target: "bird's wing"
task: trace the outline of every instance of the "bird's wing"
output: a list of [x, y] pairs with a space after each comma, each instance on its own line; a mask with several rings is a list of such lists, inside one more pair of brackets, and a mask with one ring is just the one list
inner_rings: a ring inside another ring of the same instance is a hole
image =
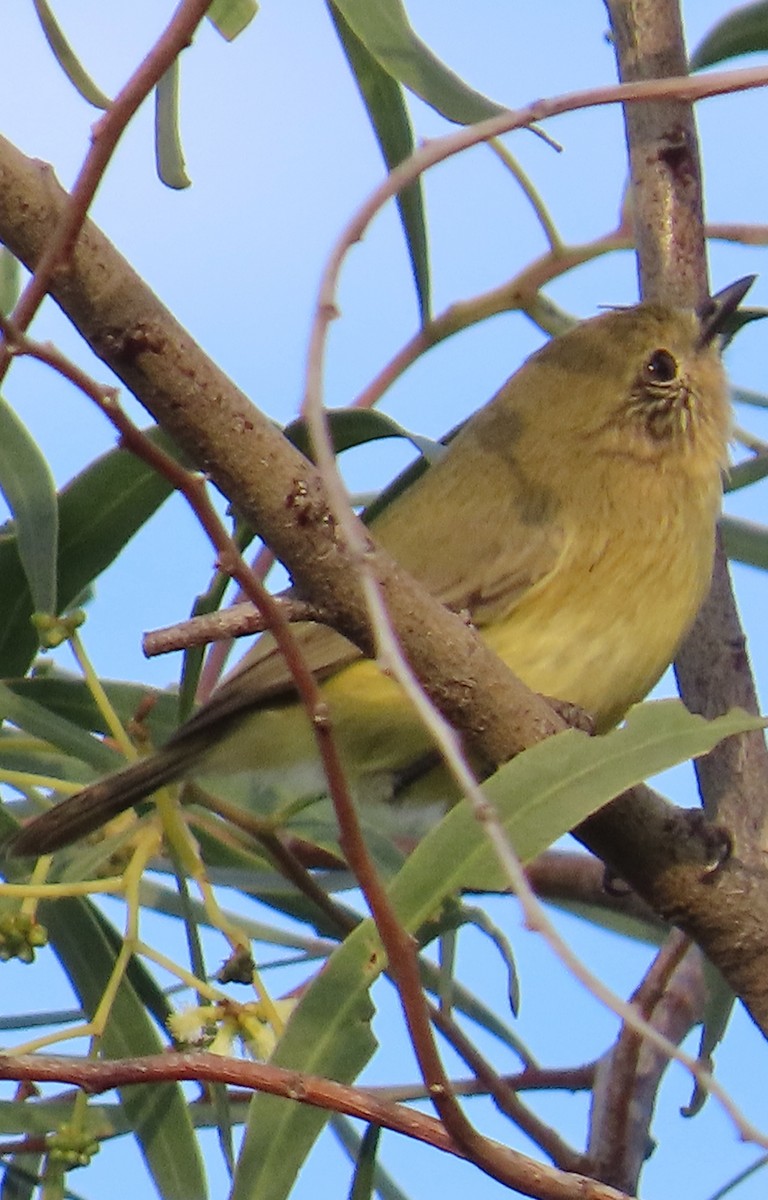
[[[272, 635], [264, 633], [209, 699], [180, 729], [187, 735], [195, 733], [199, 723], [209, 728], [212, 722], [220, 722], [224, 728], [232, 718], [265, 704], [295, 695], [295, 686], [292, 675]], [[360, 651], [350, 642], [330, 628], [313, 623], [302, 623], [292, 626], [292, 631], [306, 662], [317, 678], [322, 679], [361, 657]], [[246, 692], [241, 686], [242, 675], [248, 672], [248, 687]]]
[[[565, 532], [558, 520], [559, 514], [545, 488], [534, 488], [508, 460], [484, 454], [471, 473], [472, 497], [467, 498], [467, 458], [476, 452], [463, 446], [461, 433], [443, 460], [429, 470], [375, 518], [371, 530], [389, 552], [440, 601], [453, 610], [466, 613], [479, 628], [504, 619], [512, 612], [522, 596], [556, 567], [565, 543]], [[294, 691], [293, 679], [271, 634], [263, 635], [204, 708], [208, 714], [212, 704], [222, 705], [222, 717], [235, 712], [242, 704], [241, 689], [232, 686], [244, 670], [249, 672], [249, 705], [271, 702]], [[322, 625], [303, 623], [292, 627], [309, 667], [321, 680], [359, 658], [361, 653], [345, 637]], [[458, 451], [458, 471], [451, 461]]]

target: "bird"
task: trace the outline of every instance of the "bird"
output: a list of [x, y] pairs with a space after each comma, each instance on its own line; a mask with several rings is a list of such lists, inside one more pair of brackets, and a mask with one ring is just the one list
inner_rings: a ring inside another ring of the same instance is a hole
[[[709, 589], [730, 432], [730, 403], [720, 354], [722, 334], [754, 279], [751, 275], [725, 288], [694, 311], [652, 302], [602, 312], [546, 343], [449, 439], [441, 456], [407, 485], [393, 488], [391, 503], [377, 504], [370, 533], [443, 604], [467, 615], [485, 641], [532, 690], [585, 709], [599, 734], [613, 727], [633, 704], [644, 698], [669, 665]], [[311, 727], [271, 634], [263, 634], [236, 670], [160, 749], [57, 804], [22, 827], [9, 844], [13, 855], [47, 854], [82, 837], [166, 784], [222, 771], [252, 770], [267, 787], [285, 782], [307, 795], [323, 792], [324, 783]], [[397, 684], [338, 632], [315, 622], [295, 626], [301, 648], [319, 680], [342, 761], [358, 800], [451, 803], [458, 798], [425, 729]]]

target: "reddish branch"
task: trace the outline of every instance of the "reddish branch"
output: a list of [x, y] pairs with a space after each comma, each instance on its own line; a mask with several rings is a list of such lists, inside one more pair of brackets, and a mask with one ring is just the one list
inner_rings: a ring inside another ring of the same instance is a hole
[[[73, 1084], [94, 1095], [114, 1088], [172, 1081], [215, 1082], [262, 1091], [294, 1101], [361, 1118], [365, 1121], [401, 1133], [464, 1159], [467, 1151], [453, 1139], [438, 1120], [381, 1099], [365, 1091], [322, 1078], [293, 1072], [274, 1066], [231, 1059], [203, 1053], [169, 1054], [99, 1063], [85, 1059], [30, 1056], [14, 1058], [0, 1056], [0, 1079]], [[512, 1188], [540, 1200], [628, 1200], [626, 1194], [579, 1174], [569, 1174], [536, 1162], [523, 1155], [489, 1141], [507, 1165]]]

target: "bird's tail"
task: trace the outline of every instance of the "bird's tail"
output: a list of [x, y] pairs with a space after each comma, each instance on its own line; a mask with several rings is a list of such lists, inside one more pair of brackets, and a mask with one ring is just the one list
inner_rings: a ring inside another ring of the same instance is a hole
[[159, 788], [180, 778], [190, 767], [189, 748], [185, 745], [169, 744], [153, 754], [85, 788], [29, 822], [7, 841], [7, 852], [15, 856], [30, 856], [50, 853], [85, 836]]

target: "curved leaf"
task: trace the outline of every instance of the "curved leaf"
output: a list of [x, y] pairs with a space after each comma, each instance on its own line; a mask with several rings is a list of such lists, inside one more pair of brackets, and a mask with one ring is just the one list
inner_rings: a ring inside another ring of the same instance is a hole
[[[334, 450], [337, 454], [370, 441], [392, 438], [402, 438], [409, 441], [430, 464], [444, 453], [444, 446], [440, 443], [407, 430], [392, 418], [378, 410], [351, 408], [328, 409], [326, 416]], [[285, 427], [283, 433], [306, 457], [313, 458], [308, 426], [304, 419], [297, 419]]]
[[691, 56], [690, 70], [696, 70], [739, 55], [768, 49], [768, 1], [761, 1], [738, 7], [728, 14], [711, 29]]
[[17, 547], [36, 613], [55, 614], [57, 610], [57, 564], [59, 518], [55, 483], [46, 459], [35, 441], [10, 405], [0, 397], [0, 487], [12, 512]]
[[98, 87], [85, 70], [69, 44], [46, 0], [33, 0], [34, 7], [49, 45], [60, 66], [70, 81], [84, 99], [94, 107], [104, 110], [109, 108], [111, 101]]
[[334, 0], [334, 4], [358, 39], [387, 72], [448, 119], [460, 124], [470, 124], [504, 112], [504, 108], [470, 87], [438, 58], [416, 34], [410, 24], [402, 0], [378, 0], [374, 5], [368, 0]]
[[[347, 23], [333, 0], [327, 0], [329, 11], [367, 110], [387, 166], [391, 170], [410, 155], [415, 148], [410, 119], [400, 85], [369, 51]], [[411, 261], [422, 323], [430, 319], [430, 272], [422, 187], [420, 178], [397, 194], [396, 200]]]
[[206, 15], [208, 19], [222, 36], [228, 41], [232, 41], [246, 28], [258, 11], [258, 5], [255, 0], [213, 0]]
[[158, 176], [167, 187], [178, 190], [185, 189], [191, 185], [191, 181], [186, 172], [179, 128], [179, 62], [176, 58], [155, 87], [155, 143], [156, 165]]
[[[60, 492], [58, 498], [58, 611], [66, 611], [107, 566], [111, 564], [127, 543], [170, 494], [172, 489], [168, 482], [126, 450], [116, 449], [95, 460]], [[24, 675], [38, 647], [37, 636], [30, 622], [34, 607], [21, 563], [16, 535], [12, 533], [0, 534], [0, 676], [13, 677]], [[147, 434], [172, 454], [175, 450], [169, 439], [155, 428]]]
[[[16, 695], [33, 701], [50, 712], [86, 730], [103, 734], [109, 733], [105, 720], [85, 682], [80, 678], [57, 672], [46, 673], [40, 672], [28, 678], [10, 681], [6, 686]], [[178, 698], [175, 692], [155, 689], [144, 685], [121, 681], [101, 680], [108, 698], [122, 724], [127, 724], [136, 714], [138, 708], [150, 699], [151, 704], [145, 723], [155, 745], [163, 744], [178, 725]]]

